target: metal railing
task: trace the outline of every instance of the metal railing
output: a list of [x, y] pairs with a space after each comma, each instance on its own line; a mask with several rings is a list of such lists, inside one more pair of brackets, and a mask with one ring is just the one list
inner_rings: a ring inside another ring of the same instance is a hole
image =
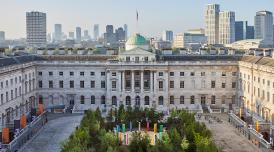
[[44, 112], [44, 113], [35, 118], [31, 123], [27, 125], [24, 129], [20, 130], [19, 134], [17, 134], [13, 140], [8, 144], [4, 144], [2, 145], [2, 149], [4, 149], [9, 152], [13, 152], [17, 151], [30, 139], [44, 126], [47, 120], [46, 112]]

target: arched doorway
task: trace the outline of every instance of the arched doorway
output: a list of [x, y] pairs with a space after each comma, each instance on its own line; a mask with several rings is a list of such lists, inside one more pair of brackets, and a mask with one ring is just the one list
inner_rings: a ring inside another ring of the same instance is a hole
[[135, 104], [136, 106], [140, 106], [140, 96], [136, 96], [135, 99]]
[[126, 105], [129, 105], [127, 106], [131, 105], [131, 97], [130, 96], [126, 96]]

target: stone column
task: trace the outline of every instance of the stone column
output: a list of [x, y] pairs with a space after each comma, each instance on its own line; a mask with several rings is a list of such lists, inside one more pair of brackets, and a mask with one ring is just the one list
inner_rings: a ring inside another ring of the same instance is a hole
[[122, 92], [125, 92], [125, 86], [126, 88], [125, 84], [126, 86], [125, 77], [125, 71], [122, 71], [122, 81], [121, 79], [122, 83]]
[[134, 91], [134, 71], [131, 71], [131, 76], [132, 76], [131, 80], [132, 92]]
[[154, 86], [153, 85], [153, 80], [154, 82], [153, 77], [153, 75], [154, 71], [150, 71], [150, 90], [151, 94], [153, 92], [153, 88]]
[[142, 93], [143, 92], [144, 86], [144, 71], [142, 71], [140, 72], [141, 76], [141, 79], [140, 82], [141, 80], [140, 85], [141, 83], [140, 87]]

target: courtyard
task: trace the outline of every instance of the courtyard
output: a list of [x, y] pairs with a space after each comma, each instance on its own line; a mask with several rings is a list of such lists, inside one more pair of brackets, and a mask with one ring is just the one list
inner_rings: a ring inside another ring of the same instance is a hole
[[74, 115], [70, 114], [66, 115], [60, 114], [53, 114], [48, 116], [49, 121], [48, 122], [37, 134], [36, 136], [32, 138], [29, 142], [25, 144], [25, 146], [20, 149], [19, 152], [57, 152], [61, 151], [60, 147], [61, 147], [62, 142], [69, 137], [78, 125], [79, 125], [82, 118], [82, 115]]
[[226, 114], [221, 114], [217, 113], [219, 114], [211, 114], [208, 116], [215, 117], [220, 120], [220, 122], [216, 121], [217, 120], [212, 119], [209, 121], [205, 119], [205, 115], [204, 117], [203, 115], [199, 121], [204, 122], [208, 129], [212, 132], [214, 141], [218, 147], [220, 149], [224, 152], [260, 152], [261, 150], [245, 137], [234, 127], [228, 122], [228, 115]]

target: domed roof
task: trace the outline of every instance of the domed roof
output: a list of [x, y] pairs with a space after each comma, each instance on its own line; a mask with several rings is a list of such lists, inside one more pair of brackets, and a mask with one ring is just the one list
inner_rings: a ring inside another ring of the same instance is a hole
[[126, 44], [129, 45], [147, 45], [147, 41], [144, 37], [139, 34], [136, 34], [132, 36], [127, 40]]

